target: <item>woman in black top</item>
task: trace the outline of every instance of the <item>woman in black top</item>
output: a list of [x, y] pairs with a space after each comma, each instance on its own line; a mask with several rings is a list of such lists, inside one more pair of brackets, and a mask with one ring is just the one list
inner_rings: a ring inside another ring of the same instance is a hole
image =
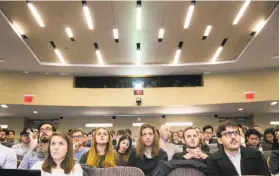
[[117, 148], [116, 150], [118, 154], [118, 165], [121, 166], [126, 166], [127, 164], [128, 159], [132, 151], [132, 140], [130, 136], [131, 135], [123, 135], [119, 140], [118, 145], [117, 143]]
[[136, 149], [131, 154], [128, 160], [128, 164], [126, 165], [139, 168], [143, 171], [146, 176], [152, 173], [154, 169], [158, 166], [158, 162], [161, 160], [167, 161], [168, 159], [167, 153], [161, 149], [160, 150], [159, 143], [159, 138], [157, 134], [156, 135], [156, 130], [154, 126], [149, 124], [143, 124], [140, 129], [140, 133], [138, 139]]
[[269, 128], [265, 130], [264, 133], [263, 137], [263, 141], [262, 145], [263, 151], [278, 150], [279, 150], [279, 144], [276, 139], [275, 133], [273, 128]]

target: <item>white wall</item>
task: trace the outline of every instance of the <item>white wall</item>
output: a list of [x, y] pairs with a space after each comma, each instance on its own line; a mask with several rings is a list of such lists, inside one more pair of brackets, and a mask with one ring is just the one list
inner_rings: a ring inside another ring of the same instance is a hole
[[259, 125], [262, 129], [263, 130], [265, 130], [267, 128], [277, 126], [275, 125], [270, 125], [270, 122], [273, 121], [278, 121], [279, 123], [279, 114], [270, 114], [272, 115], [264, 114], [255, 114], [254, 117], [254, 123], [255, 125]]
[[3, 118], [0, 118], [0, 124], [3, 125], [8, 125], [8, 129], [10, 129], [15, 131], [17, 136], [19, 136], [19, 133], [23, 130], [24, 124], [24, 117], [7, 117]]

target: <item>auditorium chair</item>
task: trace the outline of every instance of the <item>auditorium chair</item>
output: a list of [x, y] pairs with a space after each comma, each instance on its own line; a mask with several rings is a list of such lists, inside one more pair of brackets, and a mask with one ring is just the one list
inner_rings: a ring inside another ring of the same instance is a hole
[[177, 168], [173, 170], [167, 175], [170, 176], [206, 176], [202, 171], [192, 168]]
[[139, 168], [131, 167], [119, 167], [101, 168], [91, 168], [85, 165], [82, 165], [83, 172], [83, 176], [145, 176], [143, 172]]

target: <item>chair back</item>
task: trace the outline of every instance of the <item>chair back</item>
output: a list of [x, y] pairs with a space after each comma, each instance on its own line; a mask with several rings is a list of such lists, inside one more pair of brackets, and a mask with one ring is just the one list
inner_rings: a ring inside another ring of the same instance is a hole
[[82, 166], [83, 171], [84, 175], [85, 176], [145, 176], [143, 172], [143, 171], [138, 168], [130, 167], [119, 167], [101, 168], [91, 168], [87, 166]]
[[194, 168], [186, 167], [188, 168], [177, 168], [171, 171], [168, 175], [169, 176], [206, 176], [203, 172]]

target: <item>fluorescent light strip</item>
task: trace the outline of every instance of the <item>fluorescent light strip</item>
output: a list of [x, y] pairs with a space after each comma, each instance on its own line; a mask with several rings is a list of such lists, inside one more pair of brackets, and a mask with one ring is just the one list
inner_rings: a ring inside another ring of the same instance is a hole
[[33, 15], [40, 27], [45, 27], [45, 25], [39, 14], [34, 6], [31, 2], [28, 2], [27, 4], [29, 8]]
[[205, 33], [204, 31], [204, 35], [206, 38], [209, 34], [212, 28], [212, 26], [208, 25], [206, 28]]
[[66, 27], [65, 29], [67, 34], [69, 38], [74, 38], [72, 31], [69, 27]]
[[103, 60], [100, 50], [98, 50], [100, 49], [96, 50], [96, 54], [98, 59], [99, 64], [102, 65], [103, 65]]
[[263, 20], [259, 22], [254, 29], [253, 32], [259, 33], [266, 23], [266, 22], [267, 21]]
[[270, 124], [273, 125], [279, 125], [279, 121], [271, 121]]
[[39, 113], [37, 111], [33, 111], [34, 115], [35, 114]]
[[18, 31], [20, 35], [25, 35], [25, 34], [21, 28], [18, 24], [14, 24], [15, 28], [16, 26], [17, 33]]
[[91, 16], [90, 11], [87, 5], [85, 4], [83, 7], [84, 12], [88, 26], [90, 30], [93, 30], [93, 24]]
[[242, 111], [243, 111], [243, 108], [240, 108], [237, 110]]
[[167, 126], [191, 126], [194, 124], [191, 122], [169, 122], [165, 123]]
[[137, 50], [137, 54], [136, 52], [137, 56], [137, 60], [136, 63], [137, 65], [141, 65], [141, 55], [140, 50]]
[[233, 22], [233, 25], [236, 25], [239, 21], [247, 8], [249, 6], [250, 2], [250, 0], [246, 0], [241, 8], [239, 12], [235, 18]]
[[98, 124], [92, 123], [94, 124], [85, 124], [85, 127], [113, 127], [113, 124], [111, 123], [102, 123]]
[[143, 125], [144, 124], [146, 123], [132, 123], [132, 126], [137, 127], [139, 127]]
[[275, 102], [271, 102], [271, 105], [275, 105], [279, 103], [276, 101]]
[[118, 42], [119, 38], [118, 29], [113, 29], [113, 35], [116, 42]]
[[219, 56], [223, 48], [221, 45], [216, 51], [215, 54], [212, 59], [212, 62], [215, 62]]
[[158, 37], [159, 39], [163, 39], [164, 33], [164, 29], [162, 27], [159, 31]]
[[2, 129], [7, 129], [8, 127], [8, 125], [0, 125]]
[[189, 26], [191, 19], [194, 9], [194, 4], [191, 4], [189, 8], [186, 16], [184, 25], [184, 29], [187, 29]]
[[1, 107], [4, 108], [8, 108], [8, 106], [4, 104], [2, 104]]
[[61, 54], [59, 50], [60, 49], [54, 49], [55, 52], [57, 56], [62, 64], [65, 64], [65, 62], [64, 58]]
[[134, 87], [135, 90], [142, 90], [143, 89], [143, 85], [141, 84], [135, 84]]
[[177, 49], [174, 59], [174, 62], [172, 63], [177, 64], [178, 61], [180, 56], [181, 50], [182, 49]]
[[137, 27], [137, 30], [140, 30], [141, 29], [142, 11], [141, 6], [138, 6], [136, 9], [136, 21], [137, 25], [136, 23]]

